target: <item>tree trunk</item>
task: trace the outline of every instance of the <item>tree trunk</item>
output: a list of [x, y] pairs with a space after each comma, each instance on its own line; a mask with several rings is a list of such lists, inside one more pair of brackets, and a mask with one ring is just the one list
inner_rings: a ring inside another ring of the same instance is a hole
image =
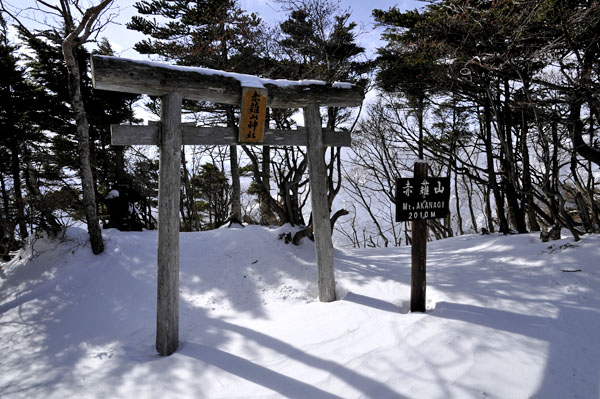
[[[464, 234], [462, 223], [463, 224], [462, 216], [460, 210], [460, 199], [458, 187], [457, 159], [456, 149], [457, 143], [457, 134], [454, 130], [457, 124], [456, 103], [454, 103], [453, 111], [452, 132], [450, 147], [450, 160], [448, 166], [448, 170], [447, 174], [450, 179], [454, 178], [454, 187], [456, 206], [457, 225], [459, 234], [462, 235]], [[451, 221], [451, 212], [449, 212], [445, 220], [446, 226], [453, 237], [453, 233]], [[454, 176], [452, 176], [452, 171], [455, 171]]]
[[232, 183], [231, 188], [232, 192], [231, 209], [231, 215], [235, 220], [240, 221], [242, 220], [241, 203], [241, 190], [239, 170], [237, 148], [237, 146], [230, 146], [230, 163]]
[[268, 146], [263, 146], [262, 150], [261, 171], [261, 179], [265, 189], [259, 193], [260, 211], [262, 223], [266, 225], [277, 225], [278, 221], [269, 203], [269, 199], [271, 187], [270, 182], [270, 162], [271, 148]]
[[504, 200], [497, 182], [493, 156], [491, 124], [491, 112], [489, 103], [486, 102], [484, 109], [485, 125], [485, 144], [487, 164], [487, 169], [490, 188], [494, 195], [496, 206], [499, 228], [502, 233], [507, 234], [509, 229], [504, 210]]
[[0, 215], [0, 232], [2, 235], [0, 238], [0, 257], [4, 260], [10, 260], [9, 253], [13, 244], [15, 239], [14, 234], [14, 225], [10, 219], [9, 205], [9, 196], [3, 174], [0, 172], [0, 190], [2, 194], [3, 208], [3, 215]]
[[473, 206], [473, 200], [472, 196], [474, 195], [474, 192], [471, 181], [467, 182], [466, 179], [465, 175], [462, 175], [463, 183], [466, 191], [469, 211], [471, 219], [471, 224], [474, 231], [476, 234], [478, 231], [478, 226]]
[[65, 40], [62, 45], [63, 53], [66, 62], [68, 73], [68, 82], [69, 94], [73, 112], [76, 121], [78, 140], [78, 146], [80, 166], [80, 173], [83, 195], [83, 201], [84, 213], [86, 218], [92, 251], [95, 255], [104, 252], [104, 245], [98, 217], [95, 196], [95, 190], [91, 165], [90, 160], [90, 148], [89, 127], [81, 91], [81, 77], [78, 63], [74, 51], [73, 44], [71, 41]]
[[519, 203], [519, 192], [518, 179], [516, 171], [517, 166], [515, 160], [513, 148], [512, 131], [512, 112], [510, 102], [510, 90], [508, 78], [504, 80], [504, 103], [503, 112], [499, 113], [500, 120], [498, 132], [500, 141], [504, 149], [504, 156], [502, 160], [502, 167], [503, 171], [502, 178], [506, 199], [512, 219], [514, 225], [518, 233], [527, 233], [524, 216]]
[[[232, 184], [231, 185], [232, 194], [231, 205], [231, 220], [241, 223], [242, 219], [241, 204], [241, 190], [239, 170], [237, 146], [233, 145], [230, 148], [230, 164]], [[236, 126], [234, 110], [232, 106], [228, 105], [226, 108], [228, 122], [228, 126], [231, 127]]]
[[552, 159], [552, 170], [551, 187], [546, 194], [551, 196], [552, 212], [557, 224], [560, 224], [566, 227], [571, 233], [575, 241], [579, 241], [580, 239], [579, 233], [575, 227], [570, 215], [565, 210], [565, 201], [559, 189], [560, 171], [558, 152], [558, 142], [559, 144], [557, 122], [553, 120], [552, 129], [553, 148]]
[[[464, 235], [463, 225], [463, 221], [462, 216], [460, 210], [460, 198], [458, 188], [458, 174], [455, 173], [454, 178], [455, 193], [456, 207], [457, 223], [458, 231], [459, 235]], [[452, 231], [450, 212], [448, 212], [447, 227]]]
[[180, 201], [180, 211], [183, 223], [183, 231], [195, 231], [199, 230], [199, 226], [197, 226], [197, 220], [195, 209], [194, 194], [188, 169], [187, 168], [187, 160], [185, 154], [185, 149], [182, 148], [181, 153], [181, 159], [183, 183], [183, 190]]
[[52, 212], [52, 211], [48, 206], [39, 188], [39, 183], [36, 170], [33, 167], [29, 156], [27, 153], [25, 159], [26, 166], [25, 173], [27, 186], [33, 201], [34, 206], [40, 216], [37, 222], [40, 229], [48, 233], [52, 237], [56, 237], [62, 229], [57, 219]]
[[485, 205], [485, 213], [489, 232], [491, 233], [495, 232], [495, 228], [494, 223], [492, 211], [491, 200], [491, 188], [488, 186], [483, 189]]
[[[583, 194], [585, 190], [577, 172], [578, 166], [576, 154], [572, 153], [570, 166], [572, 175], [575, 183], [574, 192], [574, 197], [583, 228], [588, 233], [592, 233], [594, 230], [591, 213], [591, 206], [588, 206]], [[592, 197], [593, 199], [593, 192]]]
[[540, 227], [537, 221], [536, 213], [535, 209], [532, 205], [534, 200], [533, 197], [533, 186], [531, 176], [528, 142], [527, 140], [528, 134], [528, 124], [524, 110], [522, 113], [521, 136], [521, 149], [522, 157], [523, 179], [523, 208], [526, 213], [530, 231], [540, 231]]
[[115, 155], [114, 174], [115, 172], [116, 182], [119, 183], [123, 182], [127, 180], [127, 174], [125, 164], [125, 148], [122, 146], [115, 146], [111, 148]]
[[15, 199], [15, 203], [17, 211], [17, 217], [16, 221], [19, 228], [19, 235], [22, 240], [28, 237], [29, 235], [27, 228], [25, 217], [25, 207], [24, 200], [22, 195], [20, 170], [20, 157], [19, 144], [14, 141], [11, 150], [11, 162], [13, 181], [13, 188]]

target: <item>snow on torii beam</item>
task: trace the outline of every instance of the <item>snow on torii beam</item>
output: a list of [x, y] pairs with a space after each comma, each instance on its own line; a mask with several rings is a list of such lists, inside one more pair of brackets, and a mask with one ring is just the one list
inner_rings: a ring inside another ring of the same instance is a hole
[[157, 62], [131, 60], [123, 58], [93, 55], [92, 60], [92, 74], [94, 88], [99, 89], [157, 96], [162, 96], [168, 93], [177, 92], [185, 99], [237, 105], [241, 103], [241, 87], [264, 87], [268, 93], [267, 106], [271, 108], [302, 108], [312, 104], [323, 106], [350, 107], [361, 106], [364, 96], [363, 88], [346, 83], [326, 84], [322, 81], [295, 81], [266, 79], [249, 75], [232, 73], [204, 68], [175, 66]]

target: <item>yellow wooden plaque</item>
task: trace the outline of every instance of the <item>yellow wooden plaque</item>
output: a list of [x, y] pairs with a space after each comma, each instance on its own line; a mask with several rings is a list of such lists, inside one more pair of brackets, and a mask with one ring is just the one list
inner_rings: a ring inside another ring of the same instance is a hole
[[265, 89], [243, 87], [242, 92], [242, 98], [240, 119], [239, 126], [239, 143], [262, 143], [264, 136], [266, 114], [267, 92]]

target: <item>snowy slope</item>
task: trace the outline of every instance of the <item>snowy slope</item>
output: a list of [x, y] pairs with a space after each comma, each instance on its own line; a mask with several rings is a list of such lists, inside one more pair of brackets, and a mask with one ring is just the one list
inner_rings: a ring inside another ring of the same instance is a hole
[[299, 248], [276, 239], [290, 227], [274, 229], [253, 226], [181, 235], [181, 279], [180, 350], [168, 358], [160, 358], [154, 351], [156, 263], [156, 232], [125, 233], [106, 229], [106, 252], [100, 256], [91, 255], [82, 230], [72, 228], [64, 244], [36, 242], [33, 259], [30, 252], [2, 266], [0, 278], [0, 398], [8, 398], [404, 398], [600, 398], [600, 236], [587, 236], [575, 244], [570, 238], [544, 245], [534, 236], [466, 236], [431, 243], [428, 248], [428, 314], [409, 314], [410, 248], [345, 250], [334, 253], [339, 301], [327, 304], [317, 301], [313, 244], [306, 239]]

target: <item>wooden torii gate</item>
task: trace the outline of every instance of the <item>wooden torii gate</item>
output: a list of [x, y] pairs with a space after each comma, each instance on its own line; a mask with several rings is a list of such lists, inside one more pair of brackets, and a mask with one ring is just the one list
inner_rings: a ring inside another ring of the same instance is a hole
[[350, 146], [350, 133], [323, 131], [319, 106], [353, 107], [361, 105], [364, 95], [362, 87], [344, 83], [329, 85], [316, 81], [275, 81], [252, 76], [198, 68], [180, 67], [161, 63], [130, 60], [116, 57], [92, 56], [93, 86], [98, 89], [157, 96], [161, 97], [161, 119], [159, 124], [144, 126], [112, 125], [111, 132], [113, 145], [159, 145], [158, 268], [156, 349], [160, 355], [168, 356], [178, 348], [179, 318], [179, 228], [181, 145], [240, 145], [237, 128], [190, 126], [181, 122], [182, 99], [238, 105], [242, 104], [242, 91], [248, 87], [256, 88], [266, 95], [267, 106], [273, 108], [303, 108], [306, 128], [294, 130], [265, 130], [263, 141], [251, 145], [276, 145], [307, 146], [307, 152], [318, 276], [319, 297], [322, 302], [335, 301], [335, 287], [330, 218], [327, 198], [325, 146]]

